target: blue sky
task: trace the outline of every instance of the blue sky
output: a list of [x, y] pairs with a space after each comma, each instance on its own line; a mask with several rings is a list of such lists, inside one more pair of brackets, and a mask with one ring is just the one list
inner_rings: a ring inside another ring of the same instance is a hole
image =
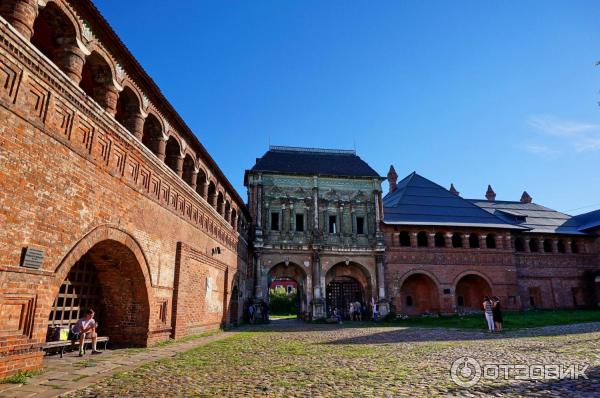
[[164, 2], [159, 0], [133, 1], [95, 0], [99, 9], [212, 155], [243, 198], [247, 197], [242, 183], [243, 173], [272, 144], [357, 149], [358, 154], [383, 176], [392, 162], [401, 178], [414, 171], [448, 188], [452, 181], [464, 197], [483, 197], [488, 183], [492, 185], [500, 200], [518, 200], [525, 188], [538, 203], [574, 214], [600, 208], [600, 70], [600, 3], [596, 1], [332, 1], [310, 0]]

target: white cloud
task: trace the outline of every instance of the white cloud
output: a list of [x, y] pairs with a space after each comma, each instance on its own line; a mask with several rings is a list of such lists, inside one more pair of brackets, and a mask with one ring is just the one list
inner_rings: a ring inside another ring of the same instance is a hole
[[528, 145], [525, 145], [523, 149], [533, 154], [545, 157], [553, 157], [560, 154], [560, 151], [550, 148], [544, 145], [532, 144]]
[[[596, 151], [600, 150], [600, 124], [569, 120], [560, 119], [550, 115], [531, 115], [528, 119], [527, 124], [532, 127], [540, 133], [547, 136], [555, 137], [560, 140], [559, 144], [561, 145], [565, 143], [571, 146], [576, 152], [592, 151]], [[528, 145], [525, 149], [533, 153], [547, 156], [551, 153], [558, 153], [559, 151], [550, 148], [545, 144], [536, 145]]]

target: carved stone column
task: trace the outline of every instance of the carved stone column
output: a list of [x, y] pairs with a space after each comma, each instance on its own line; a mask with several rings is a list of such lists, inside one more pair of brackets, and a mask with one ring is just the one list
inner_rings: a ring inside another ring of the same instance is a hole
[[4, 0], [0, 2], [0, 14], [22, 35], [29, 41], [33, 35], [33, 26], [38, 13], [38, 0]]
[[378, 298], [377, 302], [380, 316], [384, 317], [388, 315], [390, 311], [389, 302], [386, 297], [385, 284], [385, 276], [384, 255], [377, 255], [376, 258], [377, 276], [378, 294]]
[[106, 112], [114, 116], [116, 114], [116, 110], [118, 98], [118, 90], [112, 83], [104, 84], [99, 83], [95, 85], [93, 92], [93, 97], [96, 102], [106, 110]]
[[183, 156], [179, 155], [176, 159], [176, 166], [175, 171], [177, 175], [181, 178], [182, 178], [183, 174], [183, 164], [184, 160]]
[[195, 168], [191, 175], [190, 187], [195, 191], [196, 191], [197, 185], [197, 179], [199, 170]]
[[82, 49], [78, 45], [74, 38], [70, 38], [57, 39], [60, 46], [54, 53], [54, 61], [59, 67], [75, 84], [80, 84], [82, 77], [82, 72], [85, 61], [85, 55]]
[[158, 159], [164, 162], [165, 158], [167, 139], [167, 137], [163, 136], [157, 138], [157, 146], [156, 144], [157, 151], [156, 155]]
[[143, 130], [145, 118], [138, 109], [132, 108], [135, 106], [130, 106], [132, 107], [126, 110], [128, 114], [127, 118], [124, 122], [126, 127], [137, 139], [141, 141], [143, 137]]
[[410, 242], [412, 248], [417, 247], [417, 232], [410, 232]]
[[324, 297], [323, 292], [323, 288], [321, 282], [321, 272], [322, 274], [320, 256], [316, 250], [313, 254], [313, 282], [314, 292], [313, 296], [312, 305], [313, 319], [322, 319], [327, 316]]

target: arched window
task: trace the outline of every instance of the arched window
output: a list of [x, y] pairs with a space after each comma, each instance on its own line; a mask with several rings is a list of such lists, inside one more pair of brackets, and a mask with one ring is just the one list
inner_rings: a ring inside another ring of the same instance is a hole
[[216, 208], [216, 188], [215, 184], [211, 181], [208, 186], [207, 197], [208, 201], [210, 205]]
[[471, 233], [469, 236], [469, 247], [472, 248], [480, 248], [479, 235], [475, 233]]
[[446, 246], [444, 233], [440, 232], [437, 232], [434, 237], [435, 247], [444, 247]]
[[405, 231], [401, 231], [399, 237], [400, 246], [405, 247], [410, 247], [411, 245], [409, 232]]
[[525, 252], [525, 244], [523, 238], [519, 237], [517, 238], [516, 238], [514, 242], [516, 252]]
[[566, 252], [566, 248], [565, 244], [563, 240], [559, 240], [557, 243], [557, 251], [560, 253], [564, 253]]
[[496, 235], [492, 233], [486, 235], [486, 247], [489, 249], [495, 249], [496, 247]]
[[200, 169], [197, 176], [196, 187], [196, 192], [202, 197], [206, 199], [207, 197], [206, 189], [207, 187], [207, 179], [206, 175], [202, 169]]
[[224, 214], [224, 199], [223, 194], [222, 192], [218, 192], [217, 196], [217, 200], [216, 207], [218, 213], [222, 215]]
[[543, 243], [544, 252], [548, 253], [552, 252], [553, 247], [553, 243], [551, 239], [545, 239]]
[[143, 118], [140, 112], [140, 103], [135, 93], [130, 88], [126, 86], [119, 95], [117, 102], [117, 106], [115, 118], [122, 125], [131, 133], [135, 135], [143, 130]]
[[427, 247], [428, 245], [428, 237], [426, 232], [422, 231], [417, 234], [417, 246], [420, 247]]
[[80, 86], [91, 98], [108, 112], [115, 113], [117, 104], [117, 91], [113, 84], [113, 78], [110, 66], [102, 56], [94, 52], [87, 58], [83, 68]]
[[462, 238], [461, 234], [457, 232], [452, 235], [452, 244], [453, 248], [460, 248], [463, 246], [462, 242]]
[[160, 154], [159, 153], [159, 143], [162, 139], [163, 136], [161, 123], [159, 121], [153, 114], [149, 114], [144, 123], [143, 130], [142, 143], [156, 155]]
[[538, 252], [539, 250], [539, 244], [537, 239], [532, 239], [534, 238], [530, 239], [529, 244], [530, 252]]
[[571, 243], [571, 252], [574, 253], [579, 253], [579, 249], [577, 241], [573, 240]]
[[178, 163], [181, 156], [180, 146], [178, 142], [175, 138], [171, 136], [167, 142], [165, 153], [165, 164], [170, 168], [177, 173], [180, 171]]
[[225, 201], [225, 205], [224, 216], [225, 220], [229, 222], [230, 220], [230, 218], [231, 206], [229, 201]]
[[34, 23], [31, 43], [49, 59], [53, 62], [77, 84], [81, 78], [81, 69], [83, 65], [83, 54], [77, 46], [75, 28], [69, 19], [55, 3], [50, 3], [41, 10]]
[[[188, 185], [192, 186], [194, 174], [195, 174], [195, 165], [194, 161], [190, 155], [186, 154], [183, 161], [183, 173], [182, 177], [183, 179]], [[197, 184], [197, 179], [196, 182]]]
[[231, 211], [231, 216], [230, 223], [234, 229], [237, 229], [236, 222], [237, 224], [237, 213], [235, 208], [234, 207]]

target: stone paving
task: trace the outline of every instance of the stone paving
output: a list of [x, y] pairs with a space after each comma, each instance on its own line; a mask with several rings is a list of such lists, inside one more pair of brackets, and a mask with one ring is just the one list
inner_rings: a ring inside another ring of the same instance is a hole
[[[78, 390], [97, 382], [103, 378], [121, 372], [134, 369], [145, 363], [164, 358], [173, 357], [178, 353], [189, 350], [202, 345], [232, 336], [236, 332], [219, 332], [215, 333], [208, 333], [186, 341], [173, 343], [150, 348], [135, 348], [104, 351], [101, 355], [91, 356], [90, 351], [81, 359], [76, 352], [66, 353], [62, 359], [57, 355], [46, 356], [44, 360], [44, 371], [39, 375], [28, 379], [27, 384], [0, 384], [0, 397], [15, 398], [26, 397], [43, 398], [60, 396], [72, 391]], [[103, 347], [103, 342], [98, 348]]]
[[[43, 373], [45, 384], [68, 383], [69, 394], [67, 388], [57, 391], [70, 397], [240, 397], [348, 397], [463, 396], [476, 397], [499, 396], [554, 396], [587, 397], [600, 396], [600, 323], [590, 323], [527, 329], [492, 335], [482, 331], [429, 328], [388, 327], [357, 325], [310, 325], [291, 320], [237, 329], [235, 333], [223, 333], [210, 339], [163, 347], [158, 352], [149, 350], [101, 362], [95, 367], [82, 367], [76, 371], [63, 372], [63, 379]], [[483, 364], [569, 364], [588, 365], [586, 374], [589, 379], [517, 381], [511, 371], [509, 380], [483, 380], [469, 389], [457, 386], [450, 378], [450, 367], [457, 358], [471, 357]], [[103, 375], [115, 373], [109, 377], [95, 376], [98, 366], [113, 366], [124, 366], [106, 371]], [[151, 362], [154, 357], [163, 358]]]

